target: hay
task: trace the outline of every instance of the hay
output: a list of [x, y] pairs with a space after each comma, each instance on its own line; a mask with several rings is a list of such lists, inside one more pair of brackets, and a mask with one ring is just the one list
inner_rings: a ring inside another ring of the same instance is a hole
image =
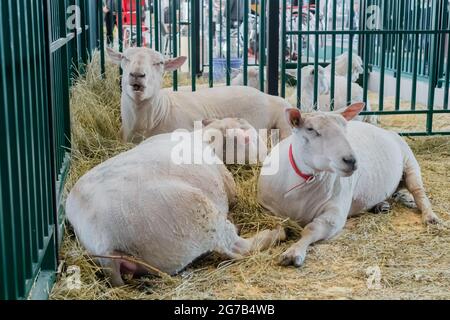
[[[238, 203], [232, 210], [231, 218], [240, 228], [242, 235], [248, 236], [261, 229], [272, 227], [281, 223], [289, 229], [289, 241], [279, 246], [238, 261], [225, 261], [214, 253], [198, 260], [179, 275], [169, 278], [148, 277], [129, 281], [127, 286], [120, 288], [110, 288], [99, 269], [90, 260], [68, 226], [61, 250], [61, 272], [51, 294], [51, 299], [276, 299], [369, 299], [450, 298], [450, 230], [447, 226], [424, 227], [417, 212], [395, 204], [391, 213], [378, 215], [366, 214], [350, 219], [342, 233], [335, 239], [318, 243], [310, 248], [304, 267], [298, 269], [291, 267], [286, 268], [276, 265], [277, 257], [298, 238], [300, 229], [296, 224], [276, 218], [259, 206], [256, 200], [256, 184], [259, 168], [250, 166], [230, 166], [237, 183]], [[85, 79], [78, 80], [72, 91], [72, 109], [74, 150], [72, 166], [67, 186], [68, 190], [78, 178], [92, 167], [110, 157], [131, 147], [118, 141], [119, 119], [119, 93], [117, 68], [107, 65], [107, 81], [97, 78], [98, 57], [94, 56]], [[417, 156], [422, 168], [425, 184], [435, 211], [449, 224], [450, 200], [450, 139], [441, 137], [407, 139]], [[81, 271], [81, 288], [71, 289], [68, 285], [73, 274], [66, 272], [69, 266], [78, 266]], [[381, 274], [381, 287], [368, 289], [371, 282], [369, 274], [378, 268]]]

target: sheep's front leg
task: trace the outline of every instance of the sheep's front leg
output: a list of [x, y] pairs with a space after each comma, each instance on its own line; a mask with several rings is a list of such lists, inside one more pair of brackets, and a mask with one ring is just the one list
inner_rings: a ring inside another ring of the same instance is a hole
[[290, 247], [287, 251], [282, 254], [280, 258], [280, 264], [286, 266], [291, 264], [299, 268], [303, 263], [305, 259], [308, 247], [313, 243], [318, 242], [316, 241], [327, 239], [333, 236], [342, 229], [345, 224], [346, 218], [339, 214], [333, 213], [335, 214], [330, 213], [326, 213], [314, 219], [313, 221], [306, 225], [301, 234], [301, 239]]

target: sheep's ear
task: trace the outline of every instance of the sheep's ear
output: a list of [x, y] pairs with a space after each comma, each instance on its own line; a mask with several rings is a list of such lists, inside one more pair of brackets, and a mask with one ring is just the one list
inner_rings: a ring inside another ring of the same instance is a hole
[[110, 58], [111, 59], [113, 63], [120, 65], [124, 56], [123, 55], [123, 54], [108, 47], [109, 48], [106, 48], [107, 53]]
[[357, 103], [355, 103], [346, 108], [341, 114], [347, 121], [349, 121], [353, 119], [357, 116], [358, 116], [360, 112], [364, 109], [365, 105], [365, 103], [361, 102]]
[[179, 56], [181, 57], [166, 59], [164, 63], [164, 70], [168, 72], [177, 70], [179, 68], [184, 64], [187, 59], [187, 57], [183, 56]]
[[202, 122], [203, 126], [205, 127], [209, 125], [215, 121], [214, 119], [203, 119]]
[[295, 108], [288, 108], [290, 109], [286, 109], [286, 117], [289, 124], [294, 128], [299, 128], [303, 125], [304, 121], [302, 117], [299, 109]]

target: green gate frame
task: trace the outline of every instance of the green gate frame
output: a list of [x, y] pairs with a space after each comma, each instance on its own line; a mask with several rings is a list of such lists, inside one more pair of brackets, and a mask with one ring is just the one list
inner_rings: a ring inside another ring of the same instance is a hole
[[[62, 191], [70, 163], [70, 87], [75, 70], [82, 70], [82, 66], [88, 62], [89, 53], [97, 46], [99, 22], [96, 13], [102, 1], [76, 0], [6, 0], [0, 2], [0, 72], [1, 84], [0, 103], [0, 152], [1, 156], [0, 169], [0, 300], [11, 299], [46, 299], [54, 281], [58, 261], [58, 248], [62, 236], [64, 219], [62, 201]], [[71, 5], [79, 5], [81, 25], [77, 30], [66, 30], [67, 8]]]

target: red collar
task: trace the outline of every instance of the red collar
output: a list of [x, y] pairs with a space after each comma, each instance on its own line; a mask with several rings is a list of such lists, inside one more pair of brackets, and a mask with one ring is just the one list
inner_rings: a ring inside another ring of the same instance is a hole
[[292, 144], [290, 144], [289, 149], [289, 157], [290, 163], [296, 174], [308, 182], [309, 181], [310, 181], [315, 177], [312, 175], [308, 175], [301, 172], [301, 171], [296, 164], [293, 155], [292, 148]]

